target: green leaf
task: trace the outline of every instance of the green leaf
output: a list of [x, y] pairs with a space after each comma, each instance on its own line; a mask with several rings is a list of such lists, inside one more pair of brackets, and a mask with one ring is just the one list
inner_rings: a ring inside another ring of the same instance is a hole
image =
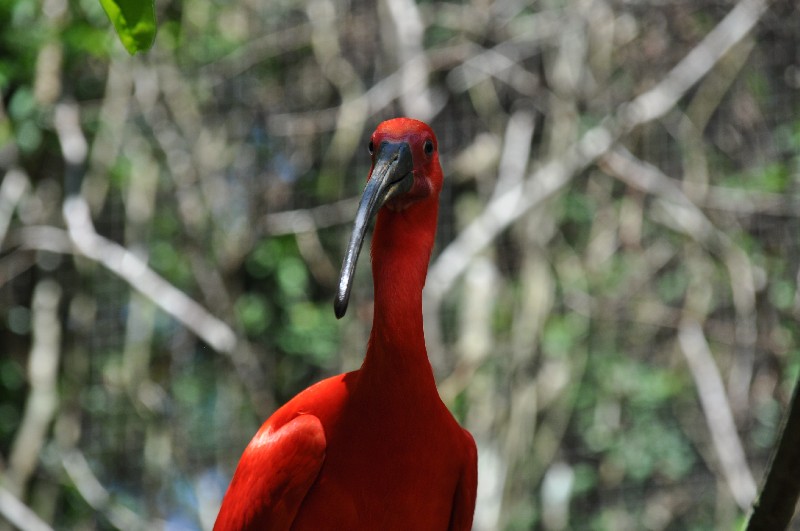
[[156, 32], [156, 20], [153, 0], [99, 0], [102, 6], [113, 24], [122, 43], [131, 55], [141, 51], [146, 51], [152, 46]]

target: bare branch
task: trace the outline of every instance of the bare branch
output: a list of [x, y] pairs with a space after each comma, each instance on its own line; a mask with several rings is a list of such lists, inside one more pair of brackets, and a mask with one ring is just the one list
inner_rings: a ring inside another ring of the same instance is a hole
[[[613, 175], [634, 188], [656, 195], [664, 200], [659, 204], [667, 214], [663, 220], [671, 227], [684, 233], [722, 258], [729, 274], [730, 286], [736, 312], [735, 331], [737, 354], [729, 380], [732, 404], [736, 413], [742, 412], [747, 408], [748, 391], [752, 373], [752, 363], [757, 336], [755, 308], [755, 285], [753, 268], [747, 253], [726, 234], [717, 228], [679, 187], [656, 167], [639, 160], [622, 147], [618, 147], [602, 157], [601, 166]], [[653, 217], [659, 217], [657, 210]]]
[[536, 97], [540, 83], [536, 75], [522, 67], [520, 63], [540, 50], [539, 46], [530, 43], [508, 42], [503, 42], [489, 49], [480, 48], [477, 44], [471, 44], [476, 50], [458, 66], [454, 68], [448, 73], [447, 82], [451, 89], [455, 91], [466, 91], [488, 78], [494, 78], [511, 86], [521, 94], [531, 97]]
[[704, 76], [727, 54], [729, 50], [744, 38], [754, 26], [768, 7], [769, 0], [741, 0], [703, 39], [698, 45], [694, 48], [654, 87], [638, 97], [624, 108], [623, 117], [630, 128], [649, 122], [662, 116], [672, 109], [688, 90]]
[[430, 268], [425, 295], [426, 305], [438, 306], [443, 296], [467, 267], [469, 261], [489, 244], [503, 230], [529, 210], [538, 206], [564, 188], [576, 174], [585, 169], [611, 148], [620, 137], [631, 130], [663, 115], [738, 42], [753, 28], [767, 7], [767, 0], [741, 0], [711, 32], [653, 88], [621, 107], [617, 114], [602, 120], [600, 125], [589, 130], [574, 144], [565, 150], [562, 156], [545, 163], [531, 174], [526, 181], [493, 198], [478, 217], [453, 241], [445, 248]]
[[9, 282], [22, 273], [31, 267], [36, 263], [36, 257], [31, 253], [25, 253], [13, 252], [0, 260], [0, 287]]
[[257, 223], [257, 232], [261, 235], [277, 236], [288, 234], [296, 234], [325, 228], [350, 222], [358, 205], [359, 197], [352, 197], [332, 203], [328, 203], [309, 209], [303, 209], [272, 213], [265, 216]]
[[685, 318], [680, 327], [678, 334], [678, 342], [685, 357], [694, 381], [716, 453], [719, 459], [723, 475], [738, 506], [743, 510], [748, 510], [756, 495], [756, 484], [748, 466], [742, 443], [738, 435], [721, 376], [700, 325], [695, 319]]
[[364, 131], [369, 109], [367, 101], [364, 97], [364, 86], [355, 69], [341, 51], [339, 29], [335, 23], [336, 6], [329, 0], [312, 0], [307, 7], [307, 13], [313, 29], [311, 35], [311, 45], [320, 68], [323, 73], [339, 92], [342, 102], [336, 113], [336, 124], [333, 137], [325, 152], [321, 165], [333, 174], [340, 176], [355, 153]]
[[0, 485], [0, 514], [13, 525], [23, 531], [51, 531], [53, 529], [15, 495], [2, 485]]
[[133, 73], [130, 68], [130, 62], [126, 60], [112, 60], [109, 65], [104, 95], [99, 111], [97, 133], [94, 137], [88, 158], [88, 167], [81, 186], [81, 193], [88, 201], [93, 213], [99, 212], [105, 201], [109, 186], [108, 172], [119, 154], [128, 117], [134, 77], [137, 78], [138, 92], [142, 92], [141, 86], [147, 84], [147, 79]]
[[[148, 267], [146, 263], [134, 253], [100, 235], [95, 231], [88, 204], [82, 196], [70, 196], [64, 202], [62, 211], [70, 239], [79, 253], [100, 263], [123, 279], [162, 309], [184, 325], [218, 352], [230, 353], [234, 350], [237, 342], [235, 333], [228, 325], [212, 315], [206, 309], [176, 288]], [[87, 153], [87, 142], [80, 128], [77, 106], [59, 103], [56, 110], [54, 122], [65, 160], [73, 166], [80, 166], [85, 161]]]
[[66, 473], [81, 496], [92, 508], [104, 514], [113, 526], [121, 530], [130, 530], [143, 531], [163, 526], [163, 523], [146, 521], [130, 509], [114, 501], [110, 493], [100, 482], [91, 469], [86, 459], [82, 453], [76, 450], [71, 450], [61, 454], [61, 463]]
[[28, 362], [28, 377], [30, 388], [23, 416], [11, 448], [5, 484], [13, 495], [22, 496], [39, 460], [39, 453], [44, 445], [50, 423], [58, 403], [57, 384], [58, 367], [60, 358], [61, 327], [58, 312], [58, 307], [61, 297], [61, 288], [54, 280], [46, 279], [38, 283], [34, 292], [32, 308], [32, 328], [33, 342]]
[[14, 168], [6, 172], [0, 185], [0, 248], [1, 248], [9, 227], [13, 213], [18, 203], [31, 185], [25, 173], [18, 169]]
[[81, 197], [71, 197], [65, 201], [63, 209], [64, 218], [67, 224], [69, 237], [79, 253], [101, 264], [127, 282], [133, 287], [219, 352], [230, 353], [235, 349], [237, 341], [234, 331], [225, 323], [214, 316], [198, 303], [176, 288], [155, 272], [143, 261], [132, 252], [96, 233], [89, 215], [88, 205]]
[[665, 175], [656, 167], [638, 159], [625, 148], [618, 146], [604, 155], [600, 161], [600, 167], [607, 172], [635, 189], [654, 195], [669, 203], [675, 215], [672, 216], [674, 223], [673, 228], [688, 235], [695, 240], [717, 250], [723, 244], [718, 240], [724, 240], [727, 244], [727, 236], [719, 232], [705, 215], [684, 193], [674, 180]]
[[532, 111], [525, 107], [513, 113], [509, 118], [503, 141], [503, 148], [499, 164], [497, 181], [493, 195], [497, 195], [522, 182], [525, 176], [531, 149], [531, 143], [535, 128], [535, 117]]
[[384, 0], [392, 24], [385, 25], [392, 33], [384, 32], [384, 36], [390, 35], [387, 49], [396, 51], [401, 73], [400, 80], [402, 87], [400, 97], [402, 107], [405, 114], [423, 120], [428, 120], [435, 114], [435, 110], [438, 106], [433, 101], [428, 81], [430, 73], [430, 64], [424, 51], [423, 40], [425, 29], [419, 9], [413, 0]]
[[266, 60], [308, 45], [311, 35], [311, 25], [304, 22], [288, 27], [283, 27], [277, 31], [266, 34], [249, 41], [229, 54], [200, 68], [200, 74], [203, 76], [207, 75], [213, 79], [215, 84], [223, 82], [240, 75], [257, 64]]

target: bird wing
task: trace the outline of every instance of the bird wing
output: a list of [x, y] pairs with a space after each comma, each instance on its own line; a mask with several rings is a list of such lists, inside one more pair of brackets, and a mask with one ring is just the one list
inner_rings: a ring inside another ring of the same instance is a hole
[[245, 449], [225, 497], [214, 527], [214, 531], [229, 531], [247, 529], [254, 529], [274, 531], [290, 529], [300, 506], [317, 477], [325, 457], [326, 441], [324, 430], [319, 418], [310, 414], [301, 414], [276, 430], [267, 424], [261, 428]]
[[469, 432], [462, 429], [465, 435], [467, 455], [462, 467], [460, 476], [454, 496], [452, 509], [448, 531], [469, 531], [472, 527], [477, 491], [477, 449], [473, 438]]

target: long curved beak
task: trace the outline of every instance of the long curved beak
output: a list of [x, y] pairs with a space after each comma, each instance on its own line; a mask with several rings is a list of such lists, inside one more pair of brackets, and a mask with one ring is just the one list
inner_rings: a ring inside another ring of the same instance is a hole
[[337, 318], [344, 316], [347, 308], [355, 269], [369, 222], [388, 200], [409, 191], [413, 183], [413, 162], [410, 147], [406, 142], [391, 143], [383, 141], [376, 156], [371, 173], [360, 201], [350, 241], [344, 258], [339, 280], [338, 289], [334, 304], [334, 310]]

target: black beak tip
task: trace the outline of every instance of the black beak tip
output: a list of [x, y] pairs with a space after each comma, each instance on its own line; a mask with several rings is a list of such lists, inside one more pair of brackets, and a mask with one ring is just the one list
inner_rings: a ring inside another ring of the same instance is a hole
[[341, 319], [345, 314], [347, 309], [348, 303], [347, 299], [337, 297], [334, 301], [334, 309], [335, 315], [337, 319]]

